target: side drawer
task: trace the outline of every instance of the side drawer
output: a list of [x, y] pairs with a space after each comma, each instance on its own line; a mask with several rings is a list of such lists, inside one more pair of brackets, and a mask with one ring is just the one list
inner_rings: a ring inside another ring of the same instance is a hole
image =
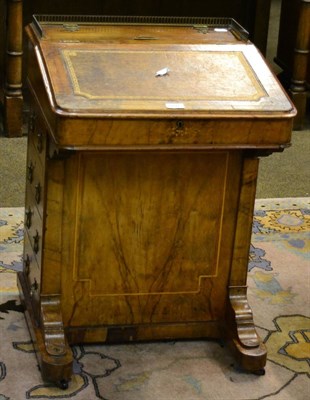
[[46, 129], [43, 123], [40, 118], [39, 113], [37, 110], [32, 109], [32, 111], [29, 120], [28, 134], [28, 138], [29, 144], [31, 144], [37, 153], [40, 161], [43, 167], [45, 162], [46, 150], [47, 143], [46, 138]]
[[42, 165], [40, 161], [39, 156], [34, 146], [34, 143], [30, 141], [28, 145], [27, 169], [26, 173], [27, 185], [26, 189], [27, 191], [27, 199], [33, 197], [34, 201], [33, 202], [36, 206], [42, 219], [43, 215], [44, 191], [45, 187], [45, 177], [44, 173], [45, 169], [44, 164]]

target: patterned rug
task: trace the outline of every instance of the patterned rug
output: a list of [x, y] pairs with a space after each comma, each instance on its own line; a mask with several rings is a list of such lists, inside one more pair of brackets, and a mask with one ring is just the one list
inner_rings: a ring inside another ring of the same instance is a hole
[[260, 200], [256, 202], [248, 277], [249, 301], [253, 309], [256, 326], [268, 349], [268, 358], [265, 376], [258, 376], [242, 372], [235, 368], [233, 359], [227, 348], [216, 341], [165, 342], [159, 343], [121, 345], [77, 346], [73, 347], [74, 359], [74, 376], [67, 391], [42, 383], [35, 356], [19, 301], [16, 283], [16, 271], [20, 271], [23, 240], [23, 208], [0, 208], [0, 328], [1, 332], [0, 349], [0, 400], [55, 399], [93, 400], [97, 399], [110, 400], [257, 400], [262, 399], [285, 400], [304, 400], [310, 398], [310, 271], [309, 267], [310, 241], [310, 199], [306, 198]]

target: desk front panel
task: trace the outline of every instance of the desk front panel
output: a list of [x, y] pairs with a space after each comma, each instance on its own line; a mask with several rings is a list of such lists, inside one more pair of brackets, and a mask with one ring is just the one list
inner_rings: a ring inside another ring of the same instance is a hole
[[203, 323], [214, 321], [220, 324], [225, 318], [228, 282], [232, 252], [240, 176], [242, 165], [241, 155], [237, 152], [215, 151], [216, 152], [176, 153], [77, 153], [66, 161], [65, 174], [62, 264], [62, 298], [64, 323], [67, 328], [129, 326], [139, 327], [143, 325]]

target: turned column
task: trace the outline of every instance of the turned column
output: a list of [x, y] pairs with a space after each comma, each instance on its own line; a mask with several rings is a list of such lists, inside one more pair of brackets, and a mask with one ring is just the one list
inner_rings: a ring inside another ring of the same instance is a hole
[[296, 41], [294, 52], [294, 58], [291, 83], [289, 90], [291, 97], [294, 102], [297, 109], [298, 113], [294, 121], [294, 129], [302, 129], [303, 125], [304, 117], [306, 113], [307, 93], [307, 65], [309, 61], [310, 51], [310, 0], [300, 0], [300, 5], [298, 25]]
[[22, 87], [22, 45], [23, 29], [22, 6], [22, 0], [7, 0], [7, 19], [6, 24], [7, 28], [6, 37], [6, 54], [4, 92], [4, 128], [6, 135], [11, 137], [16, 136], [21, 136], [22, 132], [22, 110], [23, 106]]

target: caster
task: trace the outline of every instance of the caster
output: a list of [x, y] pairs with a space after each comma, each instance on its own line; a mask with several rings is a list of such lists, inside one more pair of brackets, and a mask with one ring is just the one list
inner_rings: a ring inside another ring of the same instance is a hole
[[68, 380], [64, 379], [60, 381], [57, 384], [57, 386], [63, 390], [69, 389], [68, 388], [69, 384]]
[[265, 374], [265, 370], [266, 369], [262, 368], [261, 369], [253, 371], [253, 374], [260, 376], [264, 376]]

